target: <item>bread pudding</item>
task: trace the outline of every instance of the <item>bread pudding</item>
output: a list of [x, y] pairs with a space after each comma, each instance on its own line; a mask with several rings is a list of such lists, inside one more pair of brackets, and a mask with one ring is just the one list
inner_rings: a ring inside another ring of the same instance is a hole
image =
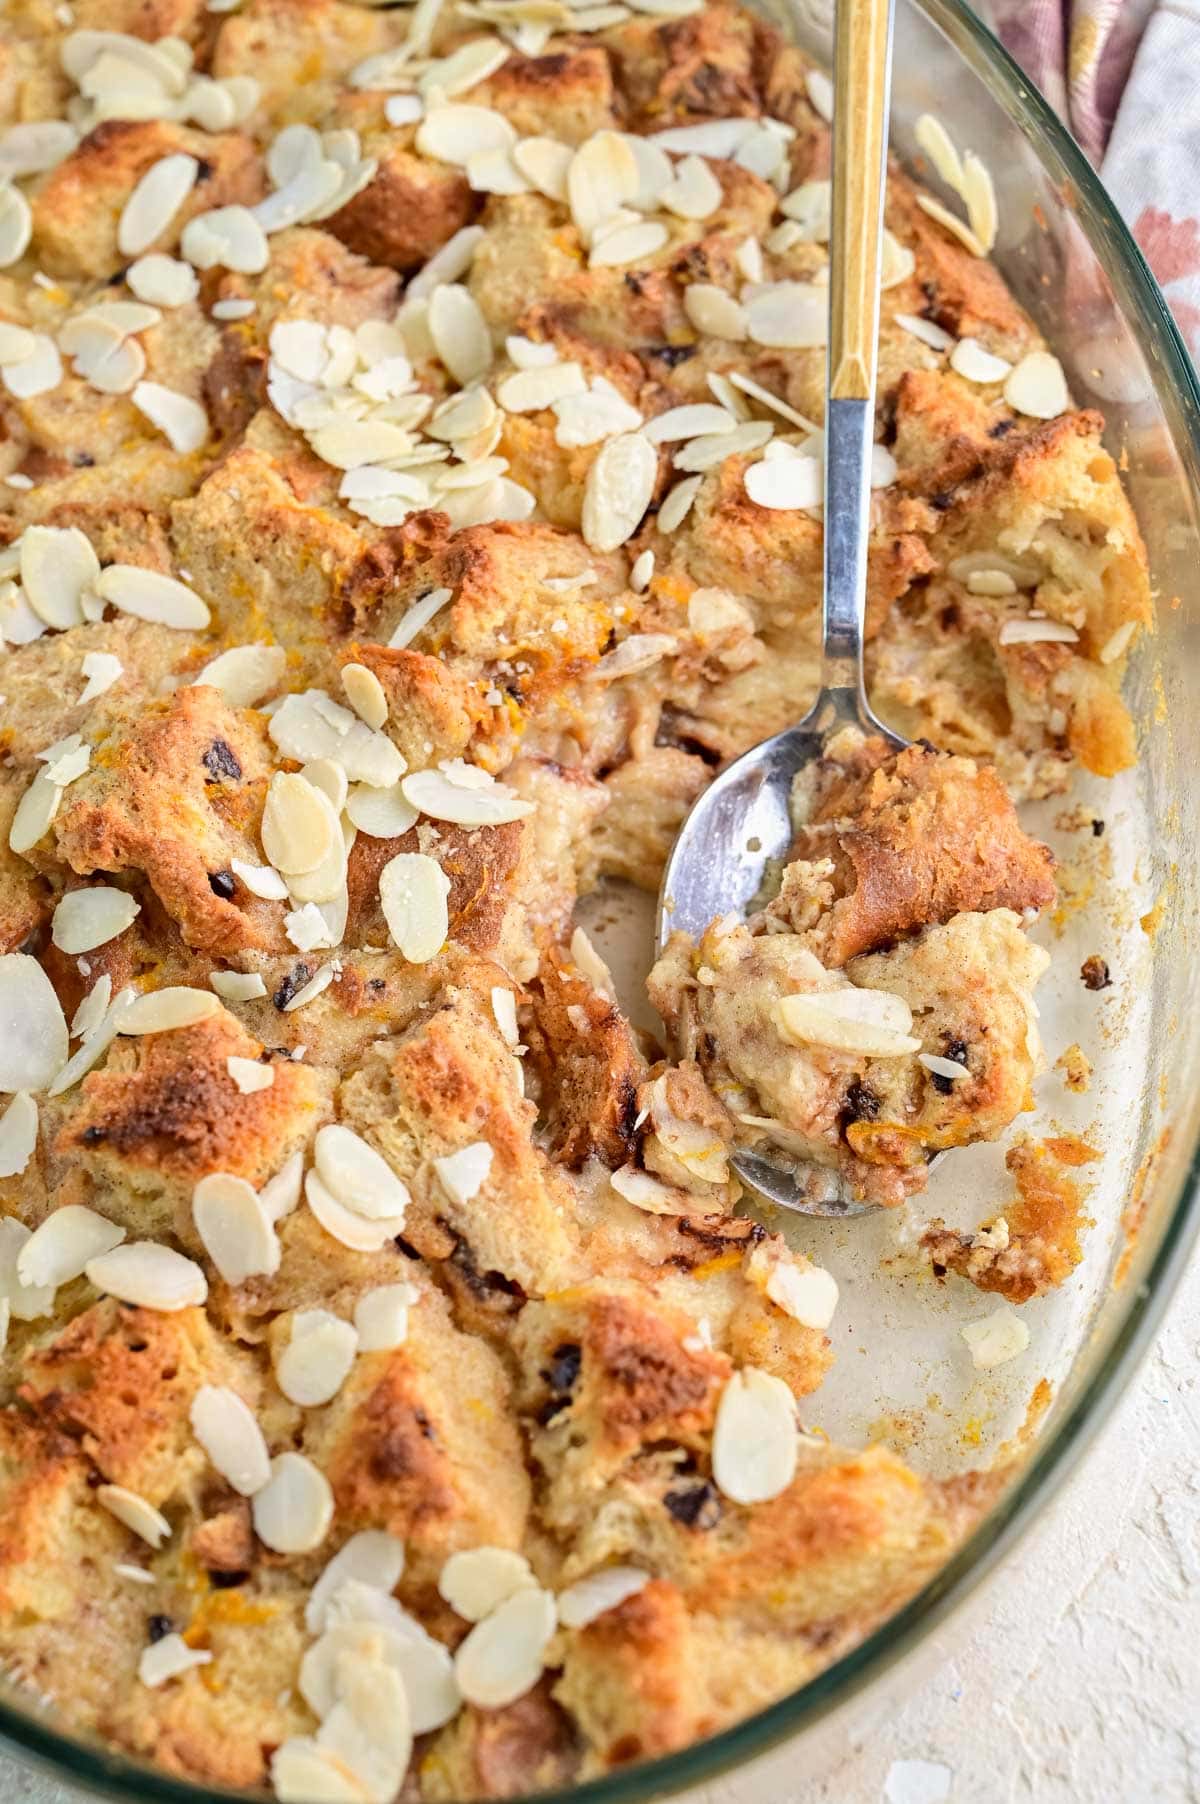
[[[564, 6], [553, 0], [429, 0], [387, 11], [338, 0], [10, 0], [0, 52], [0, 933], [0, 1321], [0, 1658], [60, 1725], [193, 1780], [307, 1801], [514, 1797], [685, 1746], [793, 1690], [852, 1647], [935, 1574], [995, 1492], [996, 1473], [926, 1478], [883, 1445], [839, 1446], [821, 1428], [837, 1279], [750, 1212], [729, 1155], [766, 1134], [869, 1200], [902, 1208], [939, 1150], [1009, 1130], [1040, 1067], [1033, 990], [1046, 958], [1027, 930], [1055, 894], [1050, 855], [1019, 826], [1012, 803], [1064, 792], [1077, 769], [1111, 777], [1135, 756], [1120, 677], [1151, 608], [1145, 554], [1097, 413], [1074, 409], [1061, 368], [987, 259], [996, 223], [986, 170], [926, 121], [931, 173], [968, 203], [966, 219], [894, 166], [889, 181], [867, 626], [872, 703], [915, 746], [840, 741], [796, 801], [796, 843], [756, 913], [670, 947], [650, 986], [671, 1032], [658, 1041], [632, 1026], [573, 909], [609, 879], [653, 890], [683, 814], [720, 765], [805, 712], [817, 684], [829, 149], [827, 80], [754, 15], [722, 0]], [[1020, 1301], [1068, 1275], [1070, 1260], [1001, 1220], [926, 1237], [929, 1263]], [[1017, 1145], [1018, 1184], [1050, 1181]]]

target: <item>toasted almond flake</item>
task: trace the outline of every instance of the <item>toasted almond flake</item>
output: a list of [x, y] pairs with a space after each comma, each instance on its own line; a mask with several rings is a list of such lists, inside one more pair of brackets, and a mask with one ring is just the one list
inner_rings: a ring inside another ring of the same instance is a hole
[[689, 513], [702, 484], [703, 477], [697, 474], [678, 483], [669, 491], [659, 509], [657, 519], [658, 530], [664, 534], [669, 534], [677, 529]]
[[183, 258], [198, 269], [222, 267], [237, 273], [260, 274], [268, 265], [270, 254], [266, 234], [252, 211], [242, 205], [231, 205], [195, 215], [183, 228], [180, 247]]
[[944, 124], [935, 115], [924, 113], [918, 117], [914, 131], [916, 143], [929, 159], [938, 175], [957, 194], [961, 195], [964, 187], [964, 169], [957, 150]]
[[70, 1025], [70, 1033], [72, 1037], [89, 1035], [100, 1024], [109, 1007], [112, 997], [112, 980], [108, 973], [103, 973], [80, 1003]]
[[[63, 380], [63, 367], [58, 347], [48, 334], [35, 333], [35, 350], [15, 363], [0, 365], [0, 375], [10, 395], [21, 400], [33, 398], [56, 388]], [[0, 258], [2, 256], [3, 222], [2, 203], [0, 201]]]
[[215, 992], [226, 1001], [244, 1001], [259, 998], [267, 994], [266, 985], [259, 973], [245, 973], [233, 971], [215, 971], [210, 974], [210, 982]]
[[590, 242], [597, 228], [635, 198], [639, 192], [641, 177], [637, 159], [623, 136], [615, 131], [603, 130], [593, 134], [575, 152], [567, 171], [567, 199], [575, 225], [586, 242]]
[[962, 243], [973, 255], [983, 259], [986, 255], [986, 251], [970, 227], [940, 202], [927, 194], [917, 193], [916, 200], [922, 210]]
[[48, 1094], [55, 1095], [69, 1089], [97, 1064], [119, 1032], [121, 1018], [134, 997], [132, 986], [125, 986], [112, 1000], [101, 1021], [89, 1030], [80, 1047], [61, 1069], [48, 1087]]
[[17, 364], [33, 356], [37, 348], [37, 336], [27, 329], [7, 321], [0, 321], [0, 365]]
[[319, 1129], [314, 1144], [314, 1157], [317, 1174], [337, 1201], [358, 1214], [372, 1220], [403, 1216], [410, 1200], [407, 1188], [376, 1149], [354, 1131], [337, 1122]]
[[216, 1470], [242, 1496], [252, 1496], [266, 1485], [270, 1477], [270, 1461], [266, 1443], [254, 1413], [236, 1392], [227, 1387], [204, 1384], [199, 1387], [190, 1405], [189, 1420], [194, 1434]]
[[519, 171], [533, 187], [548, 198], [565, 203], [567, 196], [567, 177], [574, 153], [571, 147], [552, 138], [536, 136], [522, 139], [511, 150], [512, 160]]
[[51, 982], [35, 958], [21, 952], [0, 956], [0, 1092], [39, 1091], [46, 1087], [66, 1062], [69, 1046], [66, 1021]]
[[493, 109], [466, 103], [459, 103], [429, 108], [416, 133], [416, 147], [423, 155], [465, 168], [470, 157], [479, 153], [498, 150], [511, 151], [517, 143], [517, 133], [504, 116]]
[[934, 1074], [952, 1081], [960, 1080], [971, 1075], [969, 1067], [964, 1063], [941, 1056], [922, 1052], [918, 1056], [918, 1062]]
[[898, 474], [898, 466], [895, 458], [887, 448], [880, 444], [874, 444], [871, 451], [870, 484], [873, 489], [888, 487], [895, 481]]
[[28, 247], [32, 236], [32, 212], [28, 201], [20, 190], [10, 185], [0, 185], [0, 268], [9, 267], [20, 260]]
[[390, 839], [400, 837], [411, 829], [419, 817], [419, 810], [406, 800], [400, 784], [387, 789], [374, 789], [360, 785], [352, 786], [347, 794], [346, 809], [347, 817], [355, 827], [370, 837]]
[[262, 844], [271, 864], [286, 875], [302, 875], [316, 870], [329, 855], [340, 836], [336, 816], [327, 798], [299, 773], [276, 772], [269, 783], [261, 824]]
[[124, 1487], [112, 1484], [101, 1484], [94, 1493], [98, 1503], [153, 1548], [157, 1549], [171, 1534], [171, 1525], [162, 1513], [136, 1493]]
[[798, 1453], [798, 1434], [793, 1393], [782, 1380], [750, 1365], [734, 1373], [724, 1388], [719, 1401], [712, 1439], [713, 1479], [724, 1495], [743, 1506], [768, 1501], [786, 1490], [794, 1477]]
[[177, 453], [188, 454], [199, 449], [207, 440], [209, 432], [208, 416], [201, 405], [189, 397], [154, 382], [141, 381], [134, 386], [131, 396], [133, 403], [164, 435]]
[[0, 1178], [12, 1177], [25, 1171], [37, 1145], [38, 1129], [38, 1109], [33, 1097], [27, 1091], [17, 1091], [0, 1116]]
[[979, 1370], [991, 1370], [1019, 1356], [1026, 1351], [1030, 1343], [1030, 1330], [1013, 1309], [1001, 1304], [989, 1315], [964, 1325], [960, 1332], [971, 1353], [974, 1366]]
[[229, 704], [236, 707], [253, 707], [281, 683], [286, 669], [286, 653], [280, 645], [251, 644], [233, 647], [219, 655], [205, 666], [195, 681], [215, 687]]
[[1006, 572], [999, 569], [978, 569], [970, 572], [965, 579], [965, 586], [969, 593], [982, 596], [999, 597], [1009, 596], [1018, 592], [1016, 581]]
[[203, 1271], [195, 1262], [170, 1248], [153, 1242], [137, 1241], [118, 1246], [90, 1260], [85, 1268], [88, 1279], [96, 1288], [129, 1303], [161, 1312], [173, 1312], [190, 1306], [203, 1304], [207, 1296], [207, 1284]]
[[691, 220], [705, 220], [720, 207], [723, 197], [721, 184], [706, 162], [694, 154], [684, 158], [675, 171], [673, 180], [662, 189], [657, 198], [660, 205], [683, 218]]
[[305, 764], [319, 758], [328, 758], [342, 767], [350, 782], [363, 781], [373, 787], [388, 788], [404, 773], [405, 763], [395, 746], [384, 734], [373, 732], [351, 712], [317, 689], [288, 696], [271, 717], [269, 731], [272, 739], [284, 755]]
[[49, 626], [62, 631], [84, 622], [81, 598], [93, 589], [100, 574], [100, 563], [90, 542], [79, 528], [62, 528], [33, 525], [26, 528], [20, 538], [20, 577], [25, 596], [35, 613]]
[[332, 983], [335, 974], [332, 963], [322, 966], [308, 982], [285, 1004], [283, 1012], [294, 1012], [305, 1007], [323, 993]]
[[459, 1689], [466, 1701], [486, 1709], [501, 1709], [529, 1691], [540, 1679], [546, 1648], [554, 1632], [556, 1617], [553, 1595], [536, 1586], [524, 1586], [498, 1606], [491, 1614], [472, 1629], [455, 1654], [454, 1671]]
[[627, 540], [637, 528], [652, 497], [657, 476], [658, 462], [654, 448], [640, 432], [621, 435], [606, 442], [592, 463], [586, 479], [582, 513], [582, 534], [590, 549], [600, 552], [611, 552]]
[[352, 1535], [327, 1564], [309, 1595], [305, 1611], [305, 1625], [311, 1635], [320, 1635], [327, 1626], [327, 1607], [342, 1587], [352, 1580], [386, 1595], [393, 1591], [404, 1571], [405, 1551], [403, 1542], [392, 1534], [379, 1530], [364, 1530]]
[[91, 747], [81, 742], [79, 735], [74, 735], [37, 755], [45, 761], [45, 771], [48, 778], [61, 788], [66, 788], [89, 768], [91, 759]]
[[799, 228], [792, 242], [827, 243], [830, 235], [831, 217], [831, 181], [827, 178], [807, 181], [788, 193], [779, 203], [781, 212]]
[[675, 455], [673, 461], [675, 468], [681, 471], [702, 473], [725, 461], [727, 457], [739, 455], [760, 449], [773, 436], [774, 428], [773, 422], [753, 420], [740, 424], [731, 432], [701, 436], [686, 443]]
[[1032, 417], [1047, 419], [1057, 417], [1069, 408], [1070, 400], [1063, 370], [1059, 360], [1049, 352], [1035, 351], [1026, 355], [1012, 370], [1005, 383], [1004, 399], [1016, 411]]
[[412, 1729], [423, 1734], [442, 1725], [457, 1713], [461, 1701], [448, 1651], [392, 1598], [353, 1579], [343, 1582], [326, 1609], [329, 1626], [318, 1642], [307, 1651], [301, 1664], [298, 1689], [316, 1716], [327, 1719], [336, 1701], [339, 1670], [346, 1655], [362, 1654], [393, 1669], [401, 1679], [410, 1707]]
[[652, 418], [644, 428], [644, 437], [654, 445], [696, 437], [703, 434], [718, 434], [735, 430], [739, 422], [723, 408], [710, 403], [695, 403], [672, 408]]
[[477, 302], [467, 289], [460, 285], [447, 283], [436, 289], [429, 301], [428, 326], [437, 355], [459, 384], [466, 385], [485, 375], [492, 361], [492, 346], [487, 324]]
[[358, 1334], [359, 1351], [365, 1352], [390, 1350], [404, 1343], [407, 1337], [408, 1310], [419, 1298], [419, 1292], [405, 1282], [375, 1288], [362, 1294], [355, 1305], [354, 1324]]
[[384, 111], [387, 122], [396, 128], [417, 123], [424, 115], [424, 106], [422, 100], [416, 94], [402, 93], [389, 96], [385, 102]]
[[994, 187], [989, 170], [975, 153], [969, 152], [963, 157], [960, 193], [966, 205], [971, 228], [987, 254], [994, 247], [998, 225], [998, 212]]
[[0, 1218], [0, 1301], [7, 1309], [12, 1318], [21, 1321], [31, 1321], [50, 1312], [54, 1307], [55, 1293], [51, 1287], [33, 1287], [22, 1284], [17, 1273], [17, 1261], [22, 1248], [30, 1239], [30, 1230], [16, 1218], [11, 1216]]
[[178, 1632], [171, 1632], [145, 1647], [139, 1659], [138, 1670], [139, 1681], [148, 1688], [158, 1688], [190, 1671], [210, 1664], [214, 1658], [211, 1650], [191, 1647]]
[[95, 586], [100, 597], [121, 612], [164, 626], [181, 629], [197, 629], [207, 627], [210, 619], [209, 608], [193, 591], [181, 582], [153, 570], [130, 565], [114, 564], [102, 570]]
[[144, 1585], [152, 1585], [156, 1583], [155, 1575], [147, 1569], [127, 1562], [114, 1561], [112, 1571], [118, 1576], [132, 1582]]
[[199, 172], [199, 160], [184, 153], [173, 153], [163, 157], [149, 167], [134, 187], [120, 215], [117, 232], [117, 243], [122, 256], [129, 258], [139, 257], [165, 232], [195, 185]]
[[747, 319], [746, 310], [737, 299], [718, 286], [707, 283], [695, 283], [684, 289], [684, 310], [691, 324], [700, 332], [728, 341], [737, 342], [743, 340], [747, 333]]
[[409, 282], [405, 291], [406, 303], [427, 299], [443, 284], [455, 283], [470, 267], [477, 249], [486, 234], [482, 226], [468, 226], [462, 228], [450, 238]]
[[405, 775], [401, 785], [405, 798], [422, 813], [436, 819], [471, 827], [501, 824], [523, 818], [533, 812], [534, 804], [521, 798], [506, 785], [494, 782], [481, 770], [480, 776], [488, 779], [483, 786], [467, 785], [452, 780], [444, 771], [426, 770]]
[[[322, 1748], [312, 1736], [295, 1736], [285, 1739], [270, 1756], [270, 1778], [275, 1797], [283, 1804], [372, 1804], [375, 1796], [368, 1783], [347, 1767], [336, 1752]], [[218, 0], [208, 0], [209, 11]]]
[[805, 86], [808, 99], [816, 112], [827, 124], [833, 120], [833, 86], [828, 76], [822, 70], [811, 68], [805, 72]]
[[79, 132], [65, 120], [45, 119], [12, 125], [0, 135], [0, 178], [14, 179], [48, 172], [70, 155], [79, 143]]
[[951, 350], [957, 342], [953, 335], [939, 326], [933, 321], [920, 316], [899, 312], [893, 315], [894, 322], [903, 330], [936, 352]]
[[650, 1574], [634, 1566], [614, 1565], [598, 1570], [575, 1582], [559, 1592], [556, 1600], [558, 1617], [563, 1626], [572, 1629], [581, 1629], [638, 1593], [650, 1582]]
[[308, 1552], [319, 1546], [328, 1532], [333, 1516], [333, 1496], [327, 1479], [311, 1461], [301, 1454], [285, 1452], [272, 1459], [270, 1480], [252, 1499], [252, 1513], [255, 1531], [261, 1541], [275, 1552], [293, 1554]]
[[304, 1181], [305, 1199], [311, 1212], [325, 1231], [342, 1244], [361, 1252], [375, 1252], [404, 1231], [404, 1214], [371, 1220], [346, 1207], [334, 1197], [316, 1173], [310, 1171]]
[[275, 1065], [235, 1055], [229, 1055], [226, 1059], [226, 1069], [238, 1092], [243, 1095], [253, 1094], [273, 1086], [275, 1079]]
[[504, 195], [528, 194], [531, 185], [519, 172], [507, 148], [476, 152], [467, 160], [466, 173], [469, 186], [474, 192]]
[[821, 461], [813, 457], [791, 457], [772, 461], [761, 461], [750, 466], [745, 472], [744, 485], [747, 494], [757, 505], [771, 509], [809, 509], [821, 505], [823, 499], [824, 473]]
[[520, 370], [504, 378], [497, 387], [496, 399], [509, 414], [538, 411], [569, 395], [586, 392], [587, 384], [581, 366], [574, 362], [555, 362]]
[[1048, 619], [1017, 618], [1004, 621], [998, 635], [998, 643], [1002, 646], [1043, 643], [1076, 644], [1079, 637], [1077, 630], [1065, 623]]
[[1098, 661], [1103, 665], [1109, 665], [1120, 659], [1128, 649], [1137, 630], [1137, 623], [1133, 621], [1126, 621], [1113, 632], [1100, 649], [1098, 653]]
[[839, 1296], [838, 1284], [827, 1270], [806, 1262], [800, 1266], [781, 1260], [772, 1266], [765, 1284], [766, 1295], [781, 1309], [804, 1326], [822, 1332], [828, 1328], [835, 1312]]
[[609, 1180], [613, 1190], [626, 1201], [647, 1213], [656, 1214], [677, 1215], [680, 1211], [680, 1193], [647, 1173], [629, 1164], [613, 1172]]
[[1013, 366], [1008, 360], [991, 353], [974, 337], [966, 337], [956, 343], [950, 357], [950, 367], [965, 379], [976, 383], [987, 384], [1003, 381], [1012, 370]]
[[[284, 931], [289, 942], [302, 952], [332, 948], [333, 942], [329, 924], [326, 920], [319, 905], [314, 902], [305, 902], [284, 916]], [[293, 884], [299, 883], [301, 879], [292, 879]]]
[[290, 1157], [276, 1173], [264, 1184], [258, 1193], [258, 1200], [269, 1221], [274, 1223], [282, 1219], [296, 1208], [301, 1196], [303, 1180], [303, 1154], [297, 1153]]
[[23, 1285], [54, 1290], [82, 1274], [90, 1260], [120, 1245], [126, 1230], [81, 1203], [63, 1203], [29, 1237], [16, 1257], [16, 1274]]
[[643, 221], [626, 225], [607, 233], [595, 241], [589, 257], [589, 267], [623, 267], [652, 257], [668, 243], [669, 234], [666, 226], [657, 221]]
[[255, 866], [234, 857], [230, 862], [230, 868], [233, 873], [250, 893], [264, 900], [286, 900], [288, 895], [287, 886], [282, 876], [270, 866]]
[[486, 1183], [493, 1161], [493, 1149], [487, 1142], [479, 1141], [464, 1147], [454, 1153], [433, 1160], [433, 1166], [443, 1189], [453, 1202], [464, 1205], [472, 1201]]
[[119, 1032], [124, 1035], [140, 1035], [185, 1029], [210, 1017], [220, 1010], [220, 1000], [210, 991], [184, 986], [168, 986], [137, 996], [123, 1012]]
[[375, 673], [362, 664], [352, 663], [342, 667], [341, 675], [342, 683], [348, 702], [361, 719], [373, 730], [381, 729], [388, 719], [388, 702], [383, 687]]
[[896, 1057], [920, 1051], [920, 1041], [911, 1038], [912, 1014], [903, 998], [890, 992], [846, 985], [839, 988], [786, 996], [775, 1004], [775, 1020], [782, 1035], [796, 1045], [814, 1044], [867, 1057]]
[[59, 902], [52, 918], [52, 941], [62, 952], [77, 956], [105, 944], [126, 930], [140, 912], [140, 904], [125, 892], [102, 884], [67, 892]]
[[472, 437], [487, 430], [499, 416], [496, 403], [486, 389], [479, 387], [465, 390], [451, 396], [435, 408], [426, 425], [426, 431], [430, 437], [449, 442]]
[[85, 653], [81, 665], [81, 672], [85, 679], [85, 685], [78, 699], [78, 705], [87, 704], [108, 692], [124, 672], [121, 660], [111, 653], [93, 651]]
[[126, 271], [126, 284], [141, 301], [163, 308], [174, 309], [194, 301], [199, 293], [199, 285], [195, 272], [189, 264], [161, 253], [151, 253], [137, 259]]
[[[645, 593], [649, 586], [654, 573], [655, 556], [653, 551], [648, 550], [639, 554], [630, 571], [630, 587], [637, 593]], [[661, 524], [661, 508], [660, 510], [660, 528]]]
[[300, 1407], [317, 1407], [329, 1401], [337, 1394], [352, 1368], [358, 1345], [357, 1330], [348, 1322], [322, 1308], [295, 1312], [292, 1319], [290, 1337], [286, 1345], [276, 1350], [274, 1361], [276, 1381], [285, 1396]]
[[755, 342], [766, 347], [808, 348], [823, 347], [827, 343], [829, 298], [825, 289], [815, 284], [796, 281], [782, 281], [760, 286], [750, 293], [745, 303], [748, 336]]
[[392, 938], [405, 959], [414, 964], [425, 963], [435, 957], [445, 943], [449, 930], [448, 901], [451, 881], [434, 858], [422, 853], [401, 853], [389, 861], [380, 872], [379, 893], [382, 910]]
[[520, 1590], [536, 1587], [537, 1581], [526, 1558], [518, 1552], [492, 1546], [482, 1546], [452, 1554], [443, 1565], [438, 1581], [438, 1593], [458, 1616], [471, 1623], [479, 1623]]
[[641, 414], [616, 392], [606, 388], [594, 388], [586, 393], [567, 395], [552, 404], [556, 418], [555, 441], [565, 448], [578, 448], [596, 443], [620, 433], [637, 430], [643, 423]]

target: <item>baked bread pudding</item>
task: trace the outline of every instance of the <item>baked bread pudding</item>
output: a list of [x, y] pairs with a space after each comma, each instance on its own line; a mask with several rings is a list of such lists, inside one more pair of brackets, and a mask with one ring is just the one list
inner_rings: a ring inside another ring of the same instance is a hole
[[[1126, 768], [1135, 752], [1120, 676], [1151, 609], [1143, 548], [1097, 414], [1073, 407], [1061, 368], [987, 259], [997, 223], [988, 171], [923, 121], [930, 192], [891, 172], [867, 625], [873, 705], [917, 746], [839, 741], [796, 803], [796, 844], [754, 916], [671, 946], [651, 982], [670, 1035], [634, 1031], [573, 908], [609, 878], [653, 889], [683, 813], [722, 763], [804, 713], [817, 682], [828, 213], [828, 81], [750, 12], [696, 1], [427, 0], [387, 11], [337, 0], [10, 0], [0, 50], [0, 1091], [0, 1521], [0, 1654], [8, 1679], [70, 1729], [193, 1779], [298, 1801], [513, 1797], [683, 1747], [805, 1683], [923, 1586], [975, 1522], [999, 1475], [925, 1478], [885, 1446], [839, 1447], [821, 1428], [838, 1282], [747, 1211], [729, 1153], [765, 1133], [864, 1198], [902, 1207], [938, 1150], [1013, 1131], [1040, 1063], [1032, 992], [1046, 959], [1027, 929], [1054, 896], [1050, 856], [1020, 828], [1012, 804]], [[934, 1224], [929, 1264], [1019, 1302], [1068, 1277], [1074, 1255], [1053, 1157], [1015, 1137], [1013, 1209], [965, 1236]], [[980, 1365], [1005, 1357], [1003, 1327], [976, 1337]]]

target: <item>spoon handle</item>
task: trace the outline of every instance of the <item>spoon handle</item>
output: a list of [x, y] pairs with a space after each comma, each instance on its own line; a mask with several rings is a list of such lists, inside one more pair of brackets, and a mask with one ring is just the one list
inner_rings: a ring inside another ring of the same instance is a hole
[[889, 97], [893, 0], [836, 0], [829, 340], [826, 413], [823, 685], [839, 716], [878, 730], [866, 700], [861, 668], [866, 588], [881, 253]]

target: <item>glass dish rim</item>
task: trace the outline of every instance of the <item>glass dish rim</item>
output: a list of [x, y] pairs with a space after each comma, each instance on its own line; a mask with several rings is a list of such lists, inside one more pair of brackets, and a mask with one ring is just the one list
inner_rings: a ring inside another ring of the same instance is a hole
[[[672, 1753], [572, 1786], [526, 1795], [516, 1804], [645, 1804], [710, 1781], [765, 1754], [831, 1715], [887, 1671], [973, 1594], [1036, 1518], [1035, 1504], [1049, 1502], [1106, 1421], [1162, 1319], [1200, 1229], [1200, 1141], [1196, 1136], [1161, 1240], [1089, 1380], [999, 1502], [933, 1579], [857, 1646], [795, 1692], [716, 1735]], [[953, 44], [1023, 130], [1038, 142], [1040, 160], [1073, 186], [1082, 212], [1097, 222], [1110, 253], [1102, 262], [1124, 312], [1161, 356], [1164, 379], [1179, 393], [1184, 431], [1195, 469], [1200, 466], [1200, 382], [1173, 317], [1144, 256], [1096, 173], [1049, 104], [965, 0], [910, 0]], [[78, 1741], [0, 1700], [0, 1751], [72, 1787], [82, 1785], [100, 1797], [135, 1804], [207, 1804], [264, 1795], [177, 1779], [136, 1759]]]

